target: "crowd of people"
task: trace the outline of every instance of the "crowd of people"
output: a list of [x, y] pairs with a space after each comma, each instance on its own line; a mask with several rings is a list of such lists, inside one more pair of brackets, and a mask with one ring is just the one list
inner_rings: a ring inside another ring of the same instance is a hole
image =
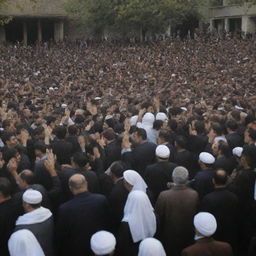
[[256, 254], [256, 117], [255, 112], [256, 94], [256, 48], [254, 39], [201, 37], [194, 40], [168, 40], [143, 44], [116, 44], [108, 42], [88, 45], [73, 45], [66, 43], [37, 46], [0, 45], [0, 250], [0, 256], [89, 256], [93, 255], [138, 256], [251, 256]]

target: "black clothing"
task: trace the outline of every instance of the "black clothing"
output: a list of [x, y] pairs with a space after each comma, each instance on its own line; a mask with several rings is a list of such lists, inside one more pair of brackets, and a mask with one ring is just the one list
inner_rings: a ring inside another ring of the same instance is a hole
[[65, 164], [70, 164], [71, 162], [71, 158], [73, 150], [73, 146], [71, 143], [64, 140], [55, 140], [52, 145], [53, 153], [56, 154], [57, 160], [60, 165]]

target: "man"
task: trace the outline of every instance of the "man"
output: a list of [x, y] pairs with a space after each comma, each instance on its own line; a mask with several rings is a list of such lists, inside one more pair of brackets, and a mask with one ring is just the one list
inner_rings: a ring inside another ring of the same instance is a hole
[[88, 185], [85, 177], [81, 174], [74, 174], [69, 180], [69, 187], [74, 197], [73, 199], [60, 206], [59, 211], [59, 217], [57, 225], [57, 242], [59, 255], [66, 256], [74, 255], [79, 256], [90, 255], [90, 239], [93, 234], [98, 231], [107, 228], [109, 224], [109, 207], [106, 199], [103, 195], [88, 193]]
[[215, 218], [212, 214], [205, 212], [199, 212], [194, 218], [194, 225], [196, 232], [195, 237], [196, 243], [186, 248], [182, 251], [181, 256], [231, 256], [233, 255], [231, 246], [227, 243], [216, 241], [212, 238], [211, 237], [215, 232], [217, 228], [217, 223]]
[[153, 143], [147, 141], [147, 135], [146, 131], [142, 128], [137, 128], [137, 129], [134, 135], [134, 140], [136, 144], [135, 148], [131, 151], [131, 145], [128, 140], [128, 143], [124, 143], [124, 137], [123, 141], [122, 160], [126, 162], [135, 170], [142, 176], [143, 176], [147, 165], [153, 164], [155, 159], [155, 153], [156, 145]]
[[168, 161], [170, 156], [170, 151], [168, 147], [164, 145], [158, 145], [155, 152], [156, 155], [157, 163], [147, 166], [146, 170], [145, 171], [145, 182], [147, 183], [148, 187], [148, 188], [152, 194], [154, 202], [155, 201], [156, 201], [159, 195], [162, 191], [167, 190], [167, 183], [171, 181], [172, 177], [172, 173], [174, 169], [177, 165]]
[[125, 187], [124, 184], [123, 174], [126, 169], [126, 164], [121, 161], [116, 161], [111, 165], [109, 174], [113, 182], [114, 186], [108, 198], [110, 203], [111, 208], [114, 222], [115, 224], [115, 228], [119, 229], [118, 228], [120, 224], [123, 217], [123, 212], [124, 208], [129, 192]]
[[242, 136], [237, 132], [238, 126], [238, 124], [233, 120], [228, 120], [226, 123], [226, 127], [228, 134], [226, 136], [227, 141], [229, 145], [232, 150], [236, 147], [242, 147], [244, 143]]
[[182, 249], [189, 245], [193, 243], [193, 217], [197, 211], [198, 201], [198, 196], [197, 192], [187, 187], [188, 175], [188, 171], [183, 167], [176, 167], [172, 174], [174, 185], [170, 190], [164, 191], [160, 194], [156, 203], [155, 211], [158, 218], [158, 226], [157, 235], [162, 243], [166, 251], [167, 255], [175, 256], [179, 256]]
[[192, 188], [194, 188], [198, 193], [200, 198], [202, 198], [207, 194], [213, 191], [213, 189], [214, 189], [212, 180], [214, 171], [213, 169], [213, 165], [215, 161], [215, 159], [211, 154], [206, 152], [202, 152], [199, 156], [199, 163], [201, 170], [196, 175], [194, 179], [191, 183]]
[[42, 194], [38, 191], [32, 189], [28, 189], [23, 195], [23, 205], [25, 212], [25, 214], [21, 216], [17, 219], [16, 224], [15, 231], [19, 230], [26, 229], [30, 230], [34, 235], [38, 241], [42, 248], [46, 256], [50, 256], [54, 255], [53, 250], [53, 219], [51, 211], [41, 206], [42, 198]]
[[69, 180], [72, 175], [76, 174], [80, 174], [84, 175], [88, 183], [88, 189], [91, 193], [95, 193], [99, 192], [99, 183], [98, 178], [95, 172], [91, 170], [88, 170], [89, 162], [88, 158], [87, 157], [84, 153], [79, 152], [75, 153], [71, 159], [71, 166], [69, 167], [62, 168], [62, 171], [59, 173], [61, 181], [65, 199], [70, 200], [73, 196], [69, 188]]
[[96, 233], [91, 237], [90, 242], [91, 248], [95, 256], [110, 256], [114, 255], [115, 248], [116, 244], [116, 240], [113, 234], [109, 232], [105, 231], [100, 231]]
[[238, 210], [239, 212], [238, 200], [237, 196], [233, 193], [227, 190], [226, 186], [228, 179], [227, 173], [224, 170], [220, 169], [214, 172], [213, 180], [214, 186], [214, 191], [208, 194], [203, 198], [200, 209], [203, 211], [208, 212], [214, 215], [217, 221], [218, 225], [217, 230], [213, 237], [217, 240], [226, 242], [232, 245], [234, 250], [237, 245], [238, 227], [239, 219], [239, 215]]
[[67, 132], [66, 127], [62, 126], [59, 126], [55, 128], [54, 132], [56, 136], [56, 139], [53, 141], [52, 146], [54, 154], [57, 156], [57, 161], [60, 165], [65, 164], [69, 164], [71, 163], [71, 159], [73, 147], [73, 145], [65, 140], [66, 134]]
[[9, 255], [7, 244], [9, 238], [15, 226], [15, 222], [18, 217], [22, 212], [22, 209], [15, 203], [17, 202], [12, 200], [11, 193], [12, 189], [11, 184], [7, 178], [0, 178], [0, 231], [1, 235], [0, 244], [0, 255], [7, 256]]

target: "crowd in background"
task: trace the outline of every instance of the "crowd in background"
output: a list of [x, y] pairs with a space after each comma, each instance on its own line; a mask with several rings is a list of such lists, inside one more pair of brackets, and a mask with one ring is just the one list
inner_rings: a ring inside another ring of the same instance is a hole
[[[82, 256], [92, 255], [90, 240], [95, 231], [106, 230], [112, 232], [117, 240], [115, 255], [126, 256], [138, 255], [139, 244], [143, 239], [154, 237], [161, 241], [162, 245], [158, 255], [176, 256], [207, 255], [192, 247], [204, 238], [209, 244], [209, 255], [255, 255], [256, 251], [256, 171], [256, 119], [255, 112], [256, 94], [256, 47], [254, 39], [229, 38], [221, 39], [204, 37], [193, 40], [168, 40], [143, 44], [117, 44], [106, 42], [95, 45], [45, 44], [41, 46], [1, 45], [0, 50], [0, 187], [0, 255], [19, 255], [11, 252], [10, 237], [17, 240], [19, 230], [30, 230], [42, 249], [37, 255]], [[196, 216], [203, 212], [212, 213], [206, 216], [205, 228], [199, 225]], [[28, 237], [32, 234], [23, 233]]]

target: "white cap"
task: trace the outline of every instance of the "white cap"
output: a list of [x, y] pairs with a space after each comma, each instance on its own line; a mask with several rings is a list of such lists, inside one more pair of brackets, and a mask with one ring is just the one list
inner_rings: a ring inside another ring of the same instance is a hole
[[50, 92], [51, 91], [55, 89], [53, 87], [49, 87]]
[[112, 253], [114, 251], [116, 244], [116, 240], [113, 234], [109, 232], [105, 231], [98, 231], [100, 232], [96, 232], [91, 238], [90, 242], [92, 251], [97, 255], [104, 255]]
[[106, 115], [105, 120], [108, 120], [113, 118], [113, 116], [111, 115]]
[[38, 204], [42, 202], [42, 194], [38, 191], [33, 189], [30, 189], [26, 190], [23, 194], [23, 198], [22, 196], [23, 201], [29, 204]]
[[215, 160], [214, 156], [209, 153], [205, 152], [201, 152], [203, 153], [200, 153], [199, 158], [200, 161], [206, 164], [212, 164], [216, 161]]
[[155, 151], [156, 156], [161, 158], [168, 159], [170, 155], [170, 151], [168, 147], [164, 145], [161, 145], [157, 146], [157, 147]]
[[94, 100], [101, 100], [101, 97], [95, 97]]
[[215, 232], [217, 228], [217, 223], [215, 217], [211, 214], [207, 212], [199, 212], [194, 218], [194, 225], [197, 231], [202, 235], [206, 237], [208, 237], [212, 236]]
[[181, 107], [180, 109], [184, 111], [188, 111], [189, 110], [185, 107]]
[[234, 107], [238, 110], [244, 110], [244, 108], [237, 105]]
[[237, 147], [233, 149], [232, 152], [234, 156], [241, 157], [243, 150], [243, 148], [241, 147]]
[[160, 113], [157, 113], [156, 118], [156, 120], [160, 120], [163, 121], [168, 120], [168, 118], [166, 114], [162, 112], [158, 112]]
[[161, 243], [161, 242], [154, 238], [146, 238], [140, 243], [139, 248], [139, 252], [138, 256], [166, 256], [166, 254], [162, 244]]
[[67, 104], [61, 104], [61, 108], [65, 108], [63, 109], [67, 108]]

